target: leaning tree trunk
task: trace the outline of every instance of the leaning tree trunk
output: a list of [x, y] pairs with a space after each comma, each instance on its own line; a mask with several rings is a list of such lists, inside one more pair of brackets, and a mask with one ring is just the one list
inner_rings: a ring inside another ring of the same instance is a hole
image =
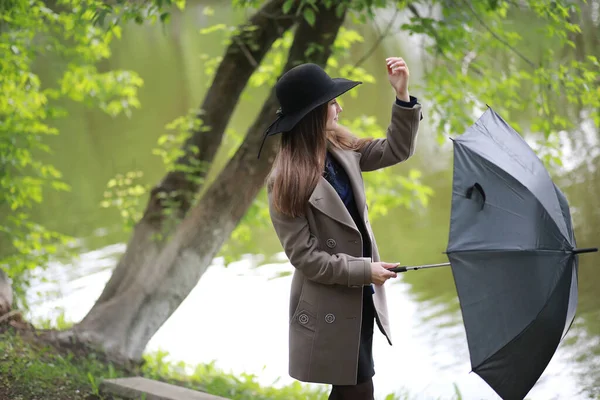
[[[239, 28], [240, 33], [234, 37], [228, 47], [218, 68], [198, 114], [198, 118], [202, 120], [202, 128], [192, 133], [190, 137], [183, 146], [184, 155], [176, 162], [180, 166], [209, 165], [221, 143], [224, 132], [240, 96], [248, 81], [275, 41], [297, 21], [292, 17], [282, 14], [283, 0], [270, 0], [245, 24]], [[153, 188], [143, 216], [134, 229], [125, 253], [119, 261], [115, 270], [96, 303], [98, 305], [111, 298], [120, 290], [133, 284], [141, 272], [140, 268], [158, 256], [164, 243], [158, 237], [170, 237], [172, 225], [168, 223], [183, 218], [191, 205], [191, 198], [196, 194], [207, 169], [192, 168], [191, 172], [171, 171]], [[164, 211], [166, 207], [171, 207], [171, 217], [166, 217]]]
[[[142, 247], [129, 248], [131, 265], [120, 263], [118, 268], [133, 268], [137, 273], [128, 274], [128, 278], [96, 304], [85, 318], [70, 330], [58, 334], [61, 340], [76, 340], [95, 347], [100, 347], [114, 359], [121, 361], [138, 360], [150, 339], [181, 303], [196, 285], [223, 244], [237, 225], [259, 192], [270, 169], [274, 156], [273, 143], [267, 145], [259, 161], [256, 156], [262, 135], [274, 117], [278, 104], [273, 90], [254, 123], [248, 131], [243, 143], [212, 185], [206, 190], [198, 204], [191, 209], [171, 237], [158, 252], [154, 252], [151, 257], [145, 256], [146, 248]], [[298, 26], [284, 71], [300, 63], [310, 61], [324, 66], [331, 53], [334, 41], [346, 15], [336, 15], [335, 8], [327, 9], [320, 7], [314, 27], [303, 21]], [[314, 45], [322, 50], [306, 56], [308, 48]]]

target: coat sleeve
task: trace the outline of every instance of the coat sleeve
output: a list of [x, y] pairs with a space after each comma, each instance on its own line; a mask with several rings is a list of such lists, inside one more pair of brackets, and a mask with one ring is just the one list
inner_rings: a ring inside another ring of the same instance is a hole
[[411, 108], [399, 105], [395, 102], [392, 106], [391, 120], [386, 133], [386, 137], [373, 140], [362, 147], [359, 151], [361, 153], [360, 166], [362, 171], [370, 171], [390, 166], [398, 163], [404, 161], [414, 154], [418, 129], [421, 118], [421, 105], [417, 103]]
[[345, 254], [331, 254], [319, 249], [317, 238], [312, 234], [305, 216], [293, 218], [283, 214], [276, 210], [272, 202], [271, 190], [268, 188], [269, 208], [272, 223], [283, 248], [291, 264], [309, 279], [322, 284], [337, 284], [352, 287], [358, 287], [371, 284], [371, 259], [355, 257]]

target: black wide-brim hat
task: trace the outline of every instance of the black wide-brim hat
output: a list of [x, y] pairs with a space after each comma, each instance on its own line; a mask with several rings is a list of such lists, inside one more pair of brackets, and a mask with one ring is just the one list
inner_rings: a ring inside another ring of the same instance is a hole
[[305, 63], [292, 68], [279, 79], [275, 86], [276, 95], [281, 107], [277, 112], [277, 118], [265, 132], [258, 154], [259, 157], [266, 138], [279, 133], [290, 131], [303, 118], [314, 109], [343, 94], [363, 82], [349, 80], [344, 78], [332, 78], [318, 65], [310, 63]]

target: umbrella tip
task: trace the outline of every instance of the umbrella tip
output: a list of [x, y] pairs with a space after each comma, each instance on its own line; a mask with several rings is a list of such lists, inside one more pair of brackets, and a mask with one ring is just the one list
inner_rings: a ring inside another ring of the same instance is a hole
[[598, 248], [576, 248], [572, 250], [572, 253], [575, 254], [589, 253], [598, 252]]
[[487, 103], [485, 104], [488, 109], [492, 109], [491, 108]]

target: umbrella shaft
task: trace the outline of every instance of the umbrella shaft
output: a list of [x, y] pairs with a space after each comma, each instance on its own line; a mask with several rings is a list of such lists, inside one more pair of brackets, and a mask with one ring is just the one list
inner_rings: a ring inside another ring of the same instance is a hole
[[445, 266], [450, 266], [450, 263], [440, 263], [438, 264], [431, 264], [416, 266], [406, 266], [407, 270], [413, 270], [424, 269], [440, 267]]
[[[440, 263], [436, 264], [430, 264], [415, 266], [406, 266], [396, 267], [389, 270], [395, 272], [405, 272], [411, 270], [415, 270], [433, 268], [445, 266], [450, 266], [450, 263]], [[579, 249], [574, 249], [573, 252], [575, 254], [589, 253], [598, 251], [598, 248], [581, 248]]]
[[395, 272], [405, 272], [409, 270], [413, 270], [424, 269], [440, 267], [445, 266], [450, 266], [450, 263], [441, 263], [437, 264], [431, 264], [415, 266], [405, 266], [397, 267], [390, 269], [390, 271]]

